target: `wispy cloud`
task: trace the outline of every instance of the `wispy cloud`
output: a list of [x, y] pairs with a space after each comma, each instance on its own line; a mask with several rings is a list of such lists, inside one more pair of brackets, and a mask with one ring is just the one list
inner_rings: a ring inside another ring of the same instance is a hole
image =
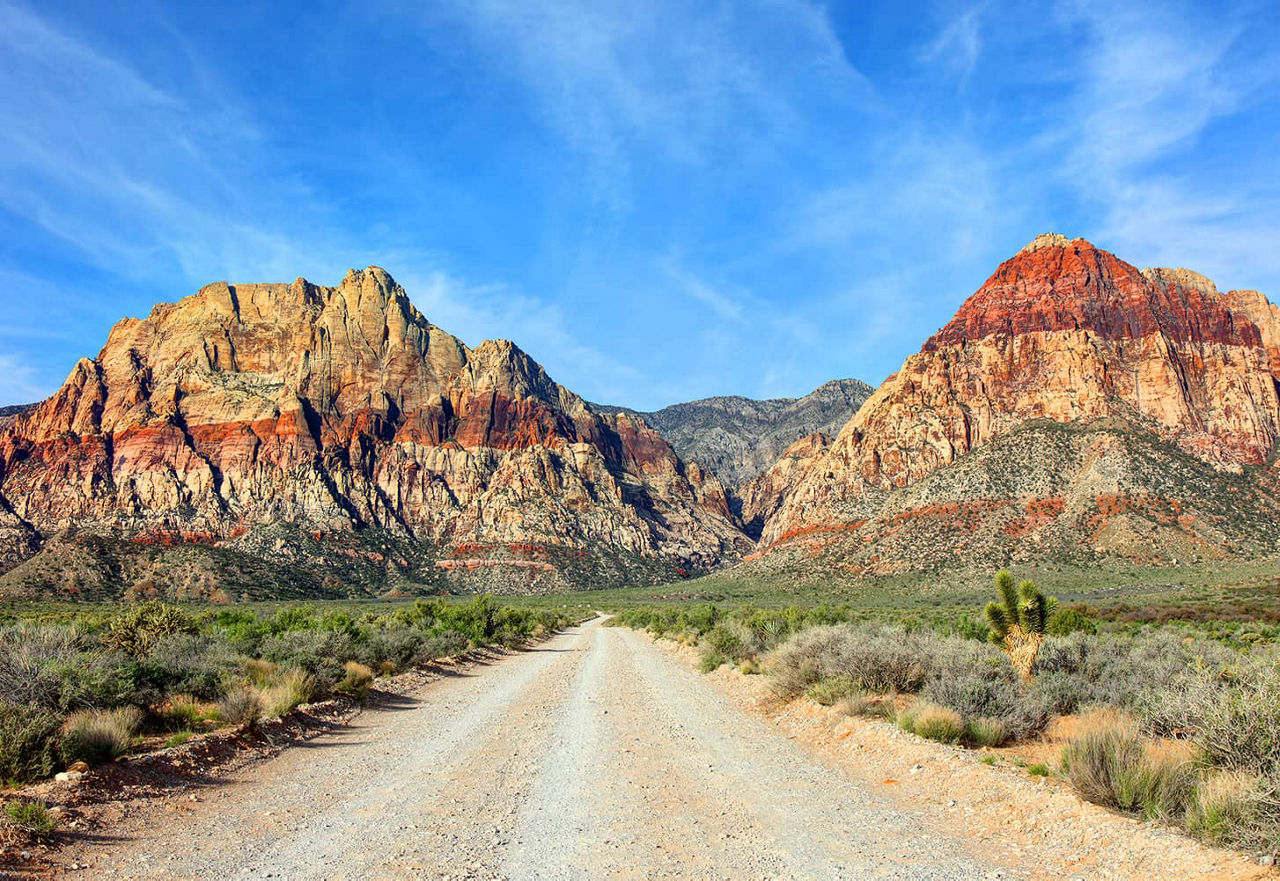
[[971, 6], [952, 19], [933, 40], [926, 44], [920, 52], [920, 59], [938, 65], [954, 73], [962, 85], [966, 84], [982, 53], [981, 19], [987, 3], [979, 3]]
[[[677, 163], [706, 164], [729, 150], [767, 148], [769, 140], [793, 138], [804, 122], [789, 94], [798, 65], [810, 86], [813, 76], [850, 101], [866, 101], [871, 93], [865, 77], [850, 63], [822, 8], [799, 0], [699, 7], [667, 2], [637, 4], [588, 2], [528, 3], [517, 0], [467, 0], [453, 8], [486, 50], [485, 61], [530, 85], [553, 128], [584, 158], [596, 200], [617, 212], [627, 209], [633, 196], [633, 164], [650, 161], [653, 150]], [[763, 34], [768, 42], [751, 38]]]
[[[1245, 26], [1228, 14], [1193, 15], [1177, 8], [1074, 2], [1062, 6], [1064, 21], [1083, 29], [1085, 50], [1080, 58], [1080, 79], [1061, 138], [1070, 145], [1066, 169], [1084, 199], [1100, 204], [1105, 221], [1095, 236], [1122, 252], [1145, 262], [1194, 266], [1231, 285], [1231, 277], [1280, 274], [1280, 255], [1272, 245], [1280, 229], [1280, 197], [1269, 156], [1262, 161], [1262, 174], [1249, 173], [1249, 165], [1258, 161], [1246, 143], [1231, 143], [1215, 136], [1216, 128], [1271, 94], [1280, 80], [1275, 58], [1243, 57], [1237, 48]], [[1223, 161], [1230, 163], [1236, 173], [1224, 172]]]

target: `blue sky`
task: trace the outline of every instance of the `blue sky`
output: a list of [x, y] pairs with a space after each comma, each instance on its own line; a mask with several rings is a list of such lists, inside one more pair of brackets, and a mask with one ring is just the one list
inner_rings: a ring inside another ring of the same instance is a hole
[[79, 356], [96, 354], [112, 324], [216, 280], [337, 282], [349, 266], [384, 265], [429, 319], [472, 344], [493, 336], [514, 339], [569, 387], [590, 399], [645, 408], [713, 394], [797, 395], [837, 376], [879, 382], [941, 325], [997, 265], [1042, 230], [1084, 236], [1139, 265], [1188, 265], [1229, 286], [1280, 294], [1280, 8], [1273, 3], [872, 3], [474, 0], [203, 4], [28, 3], [0, 0], [0, 403], [39, 399], [58, 386]]

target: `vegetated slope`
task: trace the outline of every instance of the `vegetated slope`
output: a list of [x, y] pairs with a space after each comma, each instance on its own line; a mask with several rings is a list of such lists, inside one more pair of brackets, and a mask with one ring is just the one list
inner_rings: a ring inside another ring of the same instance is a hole
[[1232, 556], [1265, 556], [1280, 550], [1274, 456], [1280, 429], [1280, 312], [1257, 292], [1219, 292], [1210, 280], [1185, 270], [1139, 270], [1085, 241], [1047, 234], [1004, 263], [948, 324], [890, 377], [827, 447], [795, 450], [769, 471], [761, 560], [752, 566], [808, 573], [888, 574], [965, 563], [990, 568], [1012, 559], [1092, 560], [1111, 556], [1159, 564]]
[[[874, 391], [868, 384], [855, 379], [840, 379], [828, 382], [803, 397], [756, 400], [738, 396], [721, 396], [672, 405], [657, 411], [637, 414], [659, 431], [683, 459], [697, 462], [711, 471], [731, 490], [740, 487], [774, 463], [792, 443], [815, 433], [836, 433]], [[632, 412], [622, 408], [594, 405], [602, 412]]]
[[[320, 287], [301, 279], [291, 284], [209, 285], [194, 295], [116, 325], [98, 358], [81, 360], [57, 394], [0, 427], [0, 560], [13, 569], [0, 579], [0, 592], [108, 595], [130, 590], [237, 596], [243, 580], [226, 576], [247, 556], [274, 566], [292, 596], [300, 584], [343, 593], [469, 587], [530, 591], [666, 580], [735, 560], [751, 543], [733, 524], [724, 490], [717, 478], [682, 460], [657, 433], [630, 414], [598, 415], [510, 341], [488, 341], [472, 349], [426, 320], [385, 270], [351, 271], [338, 287]], [[82, 585], [77, 554], [100, 560]]]

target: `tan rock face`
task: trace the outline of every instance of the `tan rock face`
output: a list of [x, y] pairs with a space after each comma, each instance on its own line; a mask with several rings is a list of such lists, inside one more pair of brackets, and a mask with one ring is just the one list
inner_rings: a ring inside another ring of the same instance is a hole
[[201, 533], [222, 541], [269, 522], [292, 521], [321, 531], [375, 526], [438, 545], [603, 545], [642, 557], [702, 568], [735, 558], [751, 544], [730, 521], [722, 487], [715, 478], [683, 463], [661, 437], [636, 418], [597, 416], [512, 343], [492, 340], [472, 349], [427, 321], [383, 269], [354, 270], [334, 289], [299, 280], [291, 284], [210, 285], [178, 303], [158, 305], [147, 318], [120, 321], [97, 359], [80, 361], [55, 396], [0, 426], [0, 540], [9, 563], [28, 554], [31, 547], [5, 537], [94, 525], [124, 534]]
[[1187, 270], [1139, 270], [1085, 241], [1044, 235], [1002, 266], [944, 327], [882, 385], [826, 450], [772, 485], [769, 493], [785, 497], [763, 529], [765, 546], [812, 529], [876, 518], [893, 491], [914, 484], [968, 453], [1034, 419], [1073, 424], [1106, 419], [1122, 420], [1166, 440], [1215, 469], [1231, 472], [1268, 461], [1280, 437], [1280, 357], [1280, 320], [1276, 308], [1255, 292], [1219, 293], [1211, 281]]

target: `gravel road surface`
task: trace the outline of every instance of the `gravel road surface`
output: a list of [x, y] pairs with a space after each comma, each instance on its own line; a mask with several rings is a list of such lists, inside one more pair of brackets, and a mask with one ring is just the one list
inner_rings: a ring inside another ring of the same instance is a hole
[[598, 620], [564, 631], [539, 647], [428, 685], [395, 706], [367, 711], [342, 731], [291, 749], [220, 786], [201, 789], [196, 802], [177, 800], [141, 826], [114, 837], [76, 844], [72, 858], [96, 877], [327, 878], [479, 877], [484, 878], [976, 878], [1026, 875], [1019, 866], [993, 864], [980, 845], [947, 831], [940, 817], [874, 792], [736, 706], [695, 672], [630, 629], [602, 627]]

